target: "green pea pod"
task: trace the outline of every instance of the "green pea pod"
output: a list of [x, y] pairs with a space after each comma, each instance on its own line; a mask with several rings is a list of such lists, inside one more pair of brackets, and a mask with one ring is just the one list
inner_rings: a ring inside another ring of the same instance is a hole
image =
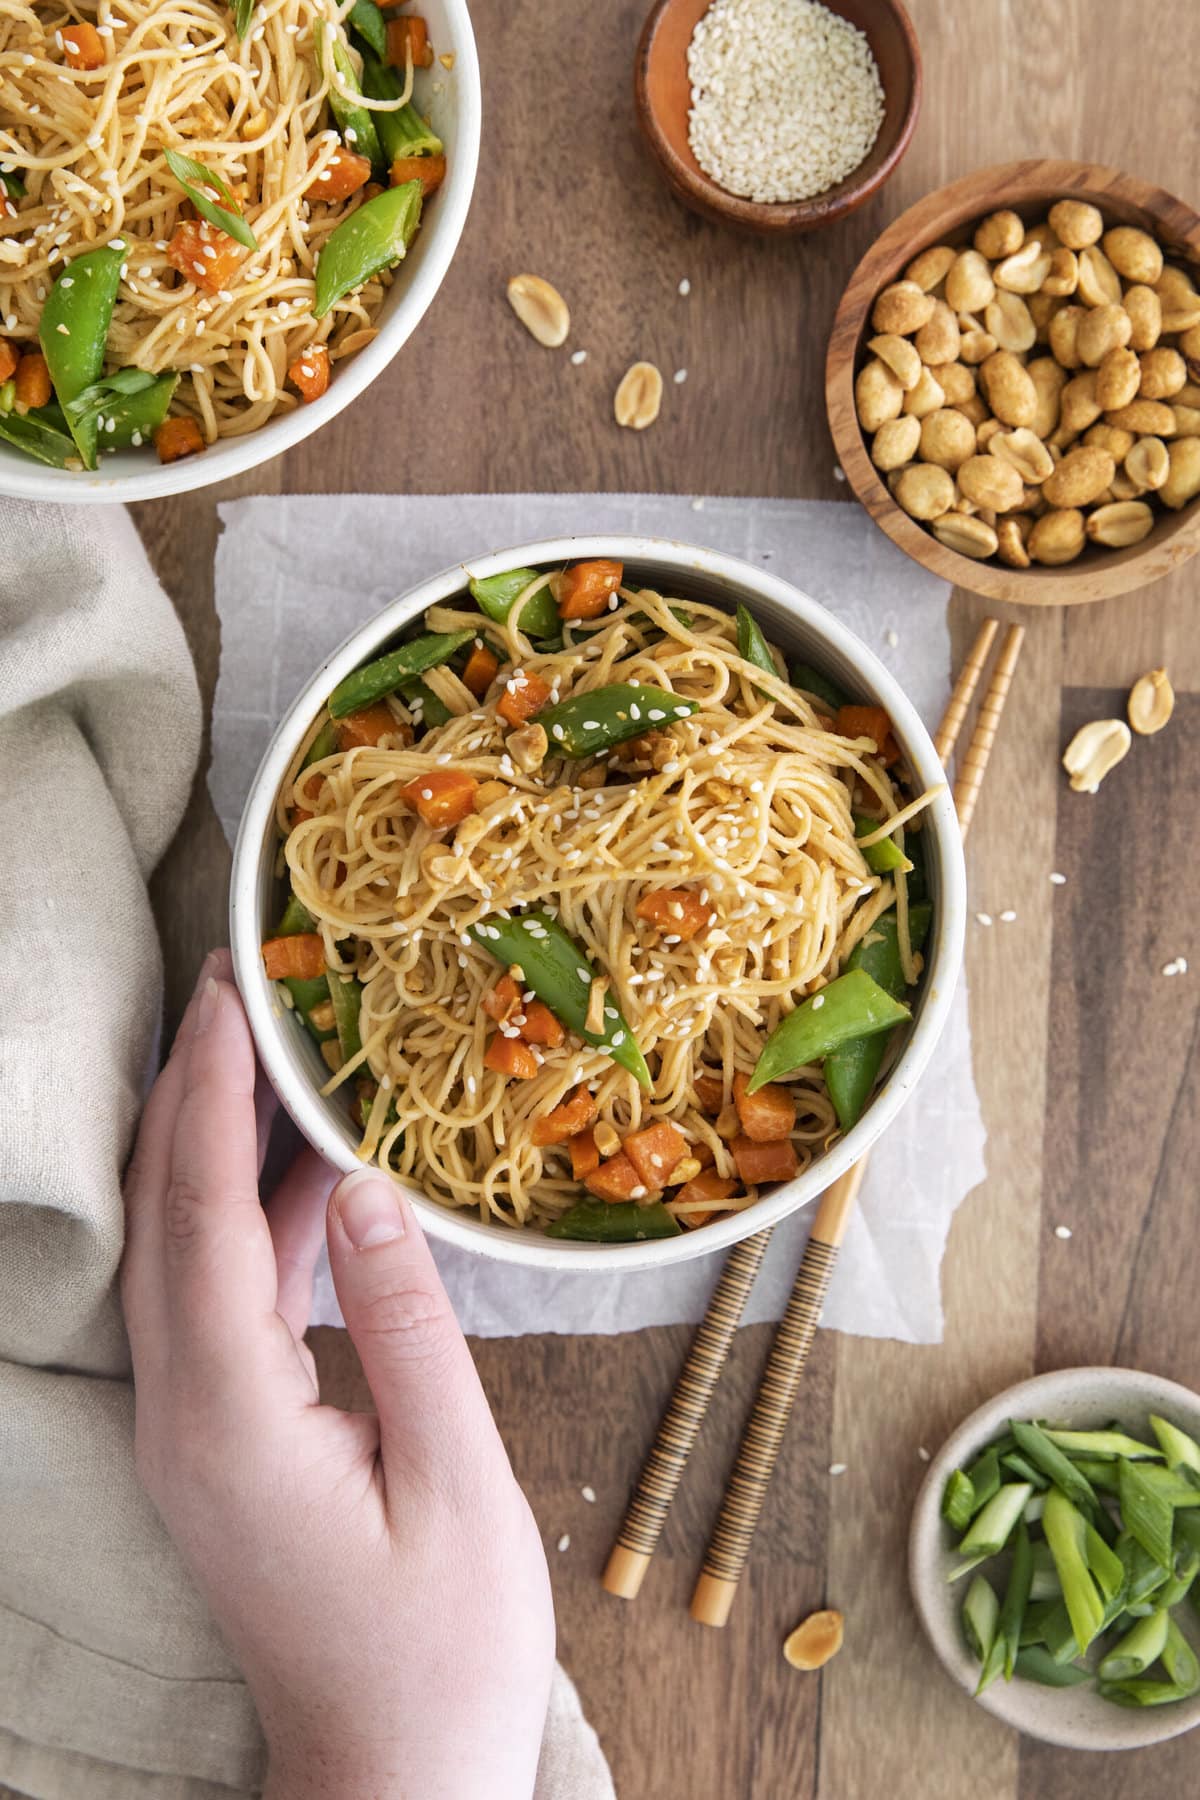
[[680, 1234], [681, 1227], [660, 1201], [642, 1207], [633, 1202], [608, 1203], [601, 1200], [579, 1200], [546, 1227], [546, 1235], [556, 1238], [607, 1243], [633, 1242], [670, 1237]]
[[100, 379], [63, 405], [64, 415], [89, 469], [98, 467], [98, 449], [109, 451], [139, 446], [148, 440], [164, 421], [180, 378], [176, 372], [157, 376], [139, 369], [129, 368]]
[[778, 670], [765, 637], [753, 616], [743, 604], [739, 604], [736, 611], [737, 649], [739, 654], [744, 660], [773, 675], [778, 676]]
[[657, 687], [617, 684], [574, 696], [537, 714], [535, 721], [545, 729], [553, 752], [572, 758], [585, 758], [699, 711], [698, 702], [688, 701]]
[[12, 412], [14, 408], [16, 395], [16, 386], [15, 379], [10, 378], [0, 385], [0, 415], [6, 416]]
[[[539, 571], [531, 569], [518, 569], [485, 578], [470, 578], [469, 591], [484, 614], [500, 625], [506, 624], [516, 599], [538, 577]], [[536, 593], [522, 609], [518, 627], [531, 641], [551, 638], [559, 633], [561, 624], [556, 604], [548, 586]]]
[[20, 198], [25, 196], [27, 191], [25, 183], [19, 174], [13, 170], [9, 172], [0, 172], [0, 188], [11, 198]]
[[311, 1015], [314, 1008], [331, 998], [326, 975], [313, 979], [285, 978], [283, 984], [292, 996], [297, 1013], [301, 1016], [305, 1028], [318, 1044], [337, 1036], [334, 1028], [323, 1029], [314, 1024]]
[[380, 59], [386, 57], [387, 37], [386, 23], [380, 10], [373, 0], [356, 0], [345, 22], [360, 41], [364, 49]]
[[316, 932], [317, 923], [313, 916], [299, 900], [294, 893], [290, 893], [282, 915], [274, 933], [276, 937]]
[[605, 1000], [603, 1033], [590, 1032], [585, 1025], [591, 986], [598, 973], [554, 915], [538, 908], [514, 919], [495, 915], [470, 927], [471, 936], [506, 967], [516, 963], [522, 969], [525, 983], [567, 1028], [593, 1047], [600, 1049], [633, 1074], [643, 1088], [653, 1087], [649, 1071], [628, 1024], [610, 997]]
[[[826, 1057], [823, 1070], [826, 1086], [843, 1130], [848, 1130], [856, 1123], [876, 1083], [887, 1045], [887, 1038], [880, 1034], [843, 1043]], [[906, 989], [899, 954], [897, 922], [894, 910], [890, 910], [877, 920], [847, 959], [847, 970], [863, 968], [893, 999], [899, 999]], [[926, 939], [932, 919], [932, 907], [924, 904], [909, 908], [910, 941], [914, 950], [920, 949]]]
[[[100, 378], [126, 249], [106, 246], [77, 256], [57, 278], [44, 304], [39, 327], [39, 336], [58, 403], [64, 407]], [[79, 444], [80, 452], [87, 462], [86, 444]]]
[[771, 1034], [753, 1071], [747, 1091], [751, 1094], [772, 1081], [782, 1079], [799, 1068], [821, 1060], [848, 1040], [883, 1032], [912, 1018], [909, 1008], [893, 998], [861, 968], [844, 973], [794, 1009]]
[[[432, 130], [410, 102], [400, 109], [374, 114], [374, 122], [388, 166], [398, 158], [442, 154], [444, 149], [443, 141]], [[367, 97], [383, 100], [399, 99], [402, 89], [396, 72], [374, 56], [364, 55], [362, 85]], [[381, 60], [386, 53], [386, 48], [377, 53]]]
[[790, 666], [789, 677], [792, 685], [808, 695], [821, 701], [825, 707], [836, 713], [842, 706], [849, 704], [848, 696], [818, 670], [804, 663], [797, 663]]
[[440, 697], [420, 677], [400, 683], [399, 691], [410, 707], [416, 703], [415, 711], [419, 711], [420, 721], [426, 728], [436, 728], [447, 723], [453, 715]]
[[61, 468], [79, 464], [81, 460], [79, 449], [73, 440], [33, 411], [23, 416], [19, 414], [0, 415], [0, 440], [47, 466]]
[[[904, 851], [895, 841], [893, 837], [885, 837], [863, 849], [862, 854], [869, 868], [876, 873], [889, 873], [899, 869], [907, 871], [913, 867]], [[856, 838], [866, 837], [878, 829], [883, 821], [855, 812], [853, 819]]]
[[447, 661], [453, 653], [477, 634], [469, 629], [460, 632], [422, 635], [353, 672], [338, 684], [328, 700], [329, 711], [334, 719], [342, 718], [384, 697], [409, 679]]
[[363, 987], [357, 980], [344, 978], [331, 969], [327, 976], [328, 988], [334, 1011], [335, 1028], [343, 1060], [348, 1060], [359, 1052], [362, 1046], [359, 1022]]
[[[344, 141], [350, 150], [367, 158], [376, 172], [383, 171], [384, 159], [372, 111], [348, 99], [340, 90], [331, 84], [328, 93], [330, 107]], [[362, 91], [355, 68], [345, 45], [340, 38], [330, 39], [333, 67], [346, 88], [358, 95]]]
[[421, 185], [415, 180], [387, 190], [368, 201], [340, 223], [322, 248], [316, 278], [315, 317], [324, 317], [339, 299], [403, 259], [418, 227], [421, 214]]
[[333, 719], [327, 719], [317, 734], [303, 759], [302, 768], [307, 768], [314, 764], [335, 753], [338, 747], [337, 728]]

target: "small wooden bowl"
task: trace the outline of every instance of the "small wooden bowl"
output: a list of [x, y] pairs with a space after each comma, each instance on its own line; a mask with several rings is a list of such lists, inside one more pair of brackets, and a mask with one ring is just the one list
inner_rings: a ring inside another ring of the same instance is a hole
[[922, 95], [921, 59], [913, 27], [900, 0], [827, 0], [832, 9], [865, 33], [879, 70], [886, 107], [877, 140], [865, 160], [841, 182], [806, 201], [763, 203], [729, 194], [699, 168], [687, 135], [690, 96], [686, 53], [696, 26], [711, 0], [657, 0], [644, 25], [635, 60], [635, 104], [641, 126], [671, 188], [683, 203], [710, 220], [765, 235], [804, 232], [847, 215], [879, 189], [904, 155], [915, 127]]
[[1017, 211], [1029, 224], [1044, 217], [1049, 205], [1064, 195], [1092, 201], [1107, 221], [1137, 225], [1154, 235], [1173, 260], [1200, 267], [1200, 214], [1159, 188], [1103, 166], [1063, 161], [1031, 160], [982, 169], [927, 196], [893, 221], [859, 263], [839, 305], [827, 353], [826, 404], [835, 450], [853, 491], [877, 523], [913, 559], [951, 583], [989, 597], [1031, 605], [1077, 604], [1104, 599], [1147, 586], [1192, 556], [1200, 546], [1200, 500], [1177, 513], [1164, 512], [1141, 543], [1119, 551], [1089, 545], [1075, 562], [1059, 567], [1010, 568], [996, 561], [977, 561], [950, 550], [898, 506], [871, 459], [856, 414], [853, 385], [870, 331], [870, 312], [879, 290], [898, 278], [918, 252], [939, 242], [964, 243], [981, 217], [1004, 207]]

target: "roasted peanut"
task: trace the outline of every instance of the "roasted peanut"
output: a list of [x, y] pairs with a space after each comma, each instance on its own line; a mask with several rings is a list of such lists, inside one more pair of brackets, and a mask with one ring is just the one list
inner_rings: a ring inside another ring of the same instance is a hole
[[983, 421], [976, 430], [976, 447], [979, 452], [985, 450], [996, 435], [1003, 433], [1005, 428], [1000, 421], [992, 417]]
[[1183, 437], [1200, 435], [1200, 407], [1179, 404], [1176, 400], [1170, 407], [1174, 422], [1174, 436]]
[[945, 278], [945, 298], [955, 312], [981, 313], [995, 293], [995, 285], [988, 262], [977, 250], [969, 249], [959, 253]]
[[960, 357], [966, 364], [974, 366], [980, 364], [998, 348], [997, 340], [990, 332], [980, 329], [973, 329], [962, 333], [960, 340]]
[[1167, 445], [1158, 437], [1148, 436], [1137, 439], [1129, 448], [1124, 459], [1124, 472], [1131, 482], [1141, 491], [1156, 491], [1162, 488], [1168, 477], [1170, 462]]
[[1186, 437], [1177, 439], [1168, 446], [1169, 470], [1166, 480], [1158, 491], [1163, 503], [1173, 510], [1179, 510], [1200, 492], [1200, 437]]
[[1050, 348], [1054, 357], [1062, 368], [1071, 370], [1081, 367], [1081, 358], [1078, 351], [1077, 342], [1080, 323], [1086, 316], [1086, 310], [1081, 306], [1069, 305], [1064, 307], [1051, 318], [1048, 329]]
[[[1102, 409], [1107, 412], [1126, 405], [1137, 396], [1143, 376], [1138, 356], [1126, 347], [1114, 347], [1105, 354], [1096, 371], [1096, 398]], [[1105, 309], [1099, 308], [1089, 317], [1094, 317]]]
[[946, 396], [941, 385], [928, 368], [922, 367], [921, 375], [915, 387], [904, 396], [903, 409], [905, 413], [920, 419], [944, 404]]
[[998, 522], [996, 528], [998, 556], [1009, 567], [1028, 568], [1031, 560], [1026, 549], [1026, 542], [1033, 528], [1033, 522], [1024, 516], [1004, 518]]
[[1123, 501], [1139, 498], [1143, 490], [1128, 474], [1124, 468], [1118, 468], [1107, 492], [1112, 501]]
[[1012, 254], [1022, 246], [1025, 236], [1025, 227], [1019, 216], [1013, 211], [1005, 209], [990, 215], [981, 222], [974, 232], [973, 243], [975, 248], [981, 255], [994, 262]]
[[1037, 342], [1048, 343], [1050, 320], [1068, 304], [1067, 298], [1050, 295], [1044, 288], [1040, 293], [1028, 296], [1027, 303], [1037, 331]]
[[1064, 199], [1051, 206], [1049, 213], [1049, 223], [1063, 245], [1074, 251], [1079, 251], [1099, 241], [1103, 232], [1103, 219], [1099, 209], [1089, 203], [1076, 200]]
[[997, 512], [1007, 511], [1023, 499], [1024, 483], [1016, 468], [991, 454], [970, 456], [957, 470], [958, 485], [962, 493], [976, 505]]
[[855, 397], [859, 421], [866, 432], [873, 433], [887, 420], [897, 417], [901, 412], [906, 391], [890, 369], [877, 358], [873, 358], [860, 370], [855, 383]]
[[1153, 286], [1162, 306], [1162, 329], [1163, 333], [1184, 332], [1200, 323], [1200, 298], [1189, 276], [1176, 266], [1166, 266]]
[[1140, 284], [1127, 288], [1122, 302], [1132, 325], [1129, 346], [1138, 353], [1153, 348], [1158, 341], [1162, 325], [1162, 303], [1152, 287]]
[[935, 303], [915, 282], [903, 280], [885, 287], [877, 298], [872, 313], [872, 325], [877, 333], [906, 336], [918, 330], [932, 315]]
[[1070, 778], [1070, 787], [1077, 792], [1095, 793], [1104, 778], [1128, 752], [1132, 741], [1128, 726], [1122, 720], [1093, 720], [1078, 730], [1062, 755], [1062, 763]]
[[1132, 433], [1103, 421], [1099, 421], [1087, 429], [1083, 436], [1084, 445], [1093, 445], [1105, 450], [1112, 456], [1115, 463], [1120, 463], [1127, 456], [1135, 441]]
[[958, 409], [942, 408], [929, 415], [921, 422], [919, 430], [920, 446], [919, 454], [922, 460], [953, 472], [976, 451], [976, 429]]
[[1089, 539], [1106, 547], [1118, 548], [1127, 547], [1142, 541], [1153, 528], [1154, 516], [1150, 507], [1140, 499], [1099, 505], [1088, 516], [1085, 529]]
[[560, 347], [565, 341], [570, 329], [570, 315], [566, 304], [558, 290], [540, 276], [521, 274], [510, 279], [507, 285], [507, 298], [518, 318], [538, 343], [546, 347]]
[[1173, 687], [1165, 669], [1160, 667], [1143, 674], [1133, 685], [1128, 696], [1126, 711], [1132, 729], [1140, 735], [1152, 735], [1164, 728], [1172, 716], [1175, 698]]
[[905, 269], [905, 279], [915, 284], [924, 292], [930, 292], [943, 282], [958, 253], [950, 246], [938, 245], [921, 252]]
[[1051, 268], [1052, 251], [1046, 248], [1038, 237], [1030, 236], [1019, 250], [1004, 259], [991, 271], [997, 288], [1020, 294], [1034, 294], [1040, 289]]
[[884, 471], [899, 469], [914, 459], [921, 436], [921, 422], [913, 415], [903, 415], [884, 422], [875, 434], [871, 446], [871, 458], [876, 467]]
[[1037, 329], [1025, 300], [1017, 293], [1001, 290], [985, 309], [984, 320], [987, 332], [994, 338], [997, 347], [1016, 353], [1028, 351], [1036, 341]]
[[1030, 559], [1046, 566], [1057, 566], [1070, 562], [1081, 554], [1086, 542], [1083, 513], [1075, 509], [1055, 509], [1044, 514], [1035, 522], [1026, 545]]
[[1187, 369], [1183, 356], [1176, 350], [1166, 346], [1159, 346], [1140, 354], [1140, 384], [1138, 393], [1141, 398], [1151, 400], [1167, 400], [1178, 394], [1187, 382]]
[[910, 465], [899, 472], [895, 479], [893, 491], [897, 502], [911, 517], [926, 521], [932, 521], [951, 509], [955, 496], [954, 480], [946, 470], [936, 465], [924, 463]]
[[1115, 472], [1114, 460], [1108, 452], [1096, 446], [1080, 446], [1069, 451], [1044, 481], [1042, 491], [1052, 506], [1070, 509], [1090, 504], [1110, 483]]
[[1113, 410], [1108, 415], [1108, 422], [1122, 427], [1133, 432], [1135, 436], [1150, 435], [1169, 438], [1177, 434], [1177, 423], [1171, 407], [1163, 402], [1139, 399]]
[[1096, 373], [1089, 370], [1072, 378], [1063, 388], [1060, 397], [1060, 426], [1068, 432], [1075, 433], [1083, 431], [1099, 417], [1102, 410], [1096, 397]]
[[1075, 253], [1069, 249], [1061, 247], [1051, 253], [1050, 268], [1042, 284], [1041, 294], [1055, 298], [1069, 296], [1075, 293], [1078, 283], [1078, 263]]
[[659, 416], [663, 394], [663, 382], [661, 373], [655, 364], [641, 360], [632, 364], [624, 374], [615, 392], [613, 406], [616, 423], [621, 427], [638, 431], [648, 428]]
[[790, 1633], [783, 1647], [784, 1659], [794, 1668], [805, 1671], [812, 1671], [825, 1665], [842, 1648], [844, 1629], [843, 1615], [838, 1611], [827, 1609], [810, 1615]]
[[1030, 426], [1037, 410], [1037, 396], [1033, 383], [1025, 368], [1011, 351], [998, 350], [981, 365], [980, 376], [984, 392], [993, 413], [1005, 423], [1014, 426]]
[[987, 406], [981, 396], [977, 393], [972, 393], [966, 400], [955, 403], [955, 410], [961, 412], [977, 429], [990, 417]]
[[933, 534], [942, 544], [960, 554], [979, 560], [986, 559], [996, 552], [998, 545], [997, 531], [980, 518], [951, 511], [934, 521], [932, 527]]
[[955, 362], [959, 354], [960, 332], [955, 314], [944, 300], [936, 300], [931, 317], [916, 331], [914, 343], [923, 364], [934, 367]]
[[1094, 245], [1081, 251], [1078, 258], [1079, 271], [1077, 293], [1085, 305], [1092, 307], [1108, 303], [1118, 304], [1122, 296], [1120, 278], [1102, 250]]
[[[1024, 482], [1035, 486], [1045, 481], [1053, 472], [1055, 465], [1052, 456], [1040, 438], [1030, 428], [1019, 428], [1010, 432], [999, 432], [990, 439], [991, 454], [1014, 466]], [[982, 448], [982, 432], [979, 442]]]
[[1030, 428], [1044, 441], [1058, 425], [1061, 393], [1068, 379], [1066, 372], [1053, 357], [1040, 357], [1027, 364], [1026, 371], [1034, 385], [1036, 397], [1036, 412]]
[[1152, 285], [1162, 275], [1163, 257], [1160, 247], [1148, 233], [1135, 227], [1117, 226], [1106, 231], [1102, 239], [1102, 247], [1110, 262], [1119, 275], [1129, 282]]
[[906, 393], [914, 390], [921, 376], [922, 360], [913, 344], [908, 340], [895, 334], [883, 334], [868, 340], [867, 348], [890, 370]]
[[1076, 350], [1081, 362], [1087, 367], [1097, 367], [1111, 348], [1126, 346], [1132, 329], [1131, 321], [1120, 304], [1101, 303], [1092, 307], [1079, 322], [1076, 337]]
[[953, 406], [960, 405], [974, 396], [977, 392], [975, 377], [971, 369], [960, 364], [940, 365], [937, 372], [937, 379], [943, 391], [945, 404]]

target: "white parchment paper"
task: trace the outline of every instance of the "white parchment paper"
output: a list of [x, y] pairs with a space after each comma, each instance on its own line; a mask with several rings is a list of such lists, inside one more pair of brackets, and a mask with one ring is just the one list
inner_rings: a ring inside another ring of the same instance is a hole
[[[214, 586], [223, 642], [213, 721], [209, 791], [230, 841], [260, 757], [282, 712], [325, 654], [397, 594], [449, 564], [524, 541], [574, 532], [626, 531], [685, 540], [761, 563], [823, 603], [863, 638], [895, 674], [929, 724], [939, 718], [949, 687], [948, 587], [905, 557], [852, 504], [653, 495], [370, 496], [262, 497], [223, 504]], [[834, 1329], [919, 1343], [941, 1340], [939, 1270], [953, 1212], [984, 1175], [985, 1134], [971, 1072], [966, 994], [960, 987], [948, 1026], [916, 1095], [875, 1149], [827, 1301], [823, 1324]], [[701, 1318], [720, 1263], [705, 1256], [678, 1267], [598, 1281], [586, 1275], [527, 1271], [435, 1244], [435, 1253], [465, 1331], [485, 1336], [543, 1332], [614, 1332]], [[747, 1321], [778, 1318], [783, 1310], [809, 1228], [811, 1208], [778, 1225], [746, 1312]], [[321, 1268], [312, 1322], [341, 1323], [327, 1270]]]

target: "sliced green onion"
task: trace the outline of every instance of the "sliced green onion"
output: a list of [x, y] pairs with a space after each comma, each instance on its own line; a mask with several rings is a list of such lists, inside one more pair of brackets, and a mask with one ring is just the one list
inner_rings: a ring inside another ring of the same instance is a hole
[[969, 1585], [962, 1607], [962, 1623], [969, 1648], [982, 1664], [986, 1664], [995, 1636], [999, 1612], [999, 1602], [992, 1586], [984, 1576], [976, 1575]]
[[1162, 1451], [1117, 1430], [1080, 1431], [1064, 1430], [1043, 1426], [1044, 1435], [1074, 1460], [1080, 1457], [1105, 1459], [1123, 1457], [1134, 1459], [1161, 1460]]
[[1078, 1686], [1090, 1680], [1090, 1672], [1071, 1663], [1065, 1665], [1056, 1662], [1047, 1650], [1037, 1644], [1019, 1650], [1015, 1666], [1015, 1673], [1025, 1679], [1050, 1687], [1068, 1688]]
[[1168, 1614], [1165, 1607], [1160, 1607], [1138, 1621], [1132, 1628], [1101, 1660], [1098, 1671], [1102, 1680], [1115, 1681], [1143, 1674], [1161, 1655], [1166, 1643], [1168, 1623]]
[[1122, 1459], [1119, 1465], [1119, 1483], [1121, 1515], [1124, 1528], [1136, 1538], [1156, 1564], [1166, 1569], [1170, 1568], [1172, 1557], [1173, 1507], [1148, 1478], [1149, 1471], [1140, 1465]]
[[[968, 1559], [979, 1559], [995, 1554], [1006, 1545], [1033, 1490], [1025, 1483], [1003, 1485], [977, 1516], [958, 1546], [958, 1555]], [[961, 1566], [950, 1574], [949, 1579], [953, 1581], [968, 1571]]]
[[1150, 1415], [1150, 1423], [1166, 1461], [1168, 1469], [1189, 1468], [1200, 1475], [1200, 1446], [1195, 1439], [1159, 1416]]
[[1090, 1485], [1077, 1471], [1068, 1459], [1036, 1424], [1012, 1420], [1011, 1429], [1018, 1449], [1050, 1479], [1074, 1505], [1093, 1518], [1098, 1508], [1096, 1496]]
[[[253, 232], [237, 208], [233, 196], [219, 176], [200, 163], [169, 148], [164, 154], [170, 171], [198, 211], [205, 219], [249, 250], [257, 250], [258, 244]], [[206, 187], [212, 189], [226, 202], [225, 206], [219, 205], [203, 191]]]
[[963, 1470], [955, 1470], [949, 1478], [943, 1491], [941, 1506], [942, 1515], [956, 1531], [964, 1532], [977, 1509], [974, 1488], [969, 1476]]
[[1043, 1518], [1043, 1528], [1052, 1553], [1072, 1627], [1078, 1652], [1081, 1656], [1102, 1628], [1105, 1610], [1087, 1562], [1087, 1519], [1056, 1486], [1048, 1493]]

